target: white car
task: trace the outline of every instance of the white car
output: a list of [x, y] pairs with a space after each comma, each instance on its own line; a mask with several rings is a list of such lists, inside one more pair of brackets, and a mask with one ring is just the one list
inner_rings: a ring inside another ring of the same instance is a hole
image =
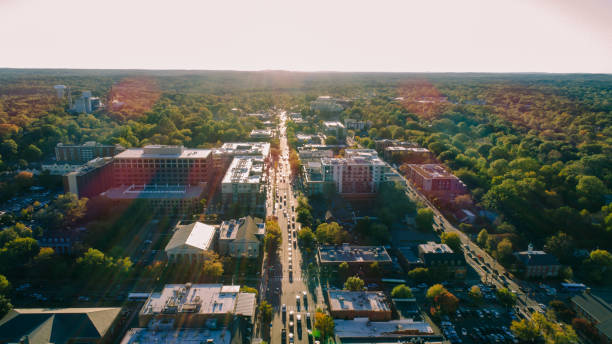
[[296, 317], [297, 321], [297, 325], [300, 326], [301, 324], [301, 316], [299, 313]]
[[292, 322], [294, 314], [294, 313], [295, 312], [291, 311], [289, 313], [289, 318]]

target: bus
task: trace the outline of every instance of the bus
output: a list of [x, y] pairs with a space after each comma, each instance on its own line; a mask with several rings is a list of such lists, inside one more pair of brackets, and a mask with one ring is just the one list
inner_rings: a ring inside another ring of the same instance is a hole
[[384, 283], [389, 284], [406, 284], [406, 281], [402, 279], [393, 279], [383, 278], [380, 280]]
[[587, 287], [584, 284], [580, 283], [561, 283], [561, 286], [564, 291], [569, 292], [580, 292], [585, 291]]

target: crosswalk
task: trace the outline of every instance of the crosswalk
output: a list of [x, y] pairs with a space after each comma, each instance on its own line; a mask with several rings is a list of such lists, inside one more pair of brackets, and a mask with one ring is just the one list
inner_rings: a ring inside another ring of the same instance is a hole
[[[289, 278], [284, 276], [283, 277], [277, 276], [273, 277], [270, 277], [269, 280], [280, 281], [289, 281]], [[292, 281], [296, 282], [297, 281], [306, 281], [307, 279], [300, 276], [297, 276], [293, 277]]]

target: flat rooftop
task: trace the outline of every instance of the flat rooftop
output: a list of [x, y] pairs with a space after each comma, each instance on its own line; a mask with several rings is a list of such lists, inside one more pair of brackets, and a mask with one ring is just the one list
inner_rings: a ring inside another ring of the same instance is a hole
[[419, 174], [425, 178], [429, 179], [436, 178], [450, 178], [454, 179], [458, 178], [444, 168], [441, 164], [408, 164], [408, 166], [414, 170]]
[[383, 246], [353, 246], [344, 244], [337, 246], [331, 245], [319, 247], [319, 256], [322, 263], [340, 263], [344, 262], [351, 263], [388, 262], [391, 262], [391, 258]]
[[135, 185], [121, 186], [109, 189], [102, 194], [111, 199], [188, 199], [200, 197], [204, 191], [204, 187], [200, 186], [178, 185], [165, 185], [150, 184], [146, 185]]
[[167, 314], [186, 313], [209, 314], [219, 314], [234, 313], [235, 307], [239, 292], [239, 286], [228, 286], [238, 288], [228, 288], [220, 284], [194, 284], [190, 286], [187, 284], [166, 284], [161, 292], [153, 293], [146, 302], [141, 311], [142, 314]]
[[445, 253], [450, 254], [454, 253], [451, 248], [447, 245], [433, 242], [428, 242], [425, 244], [421, 244], [418, 246], [419, 250], [420, 253], [427, 254], [440, 254]]
[[258, 184], [261, 180], [261, 170], [256, 168], [255, 163], [262, 164], [263, 160], [259, 161], [255, 158], [251, 156], [241, 156], [239, 157], [235, 157], [229, 167], [222, 181], [225, 184]]
[[224, 143], [221, 147], [216, 149], [215, 152], [219, 154], [244, 155], [260, 155], [264, 157], [268, 156], [270, 151], [270, 143], [266, 142], [235, 142], [233, 143]]
[[331, 311], [337, 311], [350, 310], [361, 311], [384, 312], [390, 311], [389, 303], [388, 303], [383, 292], [354, 291], [338, 290], [329, 290], [329, 302]]
[[386, 164], [378, 157], [353, 157], [351, 158], [322, 158], [321, 161], [323, 165], [344, 165], [348, 166], [367, 165], [373, 165], [382, 166]]
[[402, 151], [418, 153], [427, 153], [430, 151], [426, 148], [418, 147], [412, 147], [396, 146], [393, 146], [385, 148], [385, 150], [390, 151]]
[[345, 126], [341, 122], [337, 121], [327, 121], [323, 122], [324, 127], [329, 128], [344, 128]]
[[148, 145], [141, 148], [132, 148], [128, 149], [114, 156], [117, 159], [202, 159], [206, 158], [211, 154], [211, 150], [205, 149], [191, 149], [180, 146], [154, 145]]
[[398, 338], [396, 339], [423, 336], [431, 336], [435, 334], [434, 330], [427, 322], [417, 321], [410, 319], [393, 320], [384, 322], [372, 322], [365, 318], [356, 318], [353, 320], [347, 320], [335, 319], [335, 332], [338, 337], [343, 338]]
[[230, 331], [226, 329], [212, 330], [206, 328], [190, 329], [186, 328], [182, 329], [177, 329], [159, 330], [144, 328], [132, 328], [127, 331], [120, 343], [125, 344], [196, 344], [207, 343], [208, 340], [212, 340], [216, 344], [231, 344], [231, 335]]

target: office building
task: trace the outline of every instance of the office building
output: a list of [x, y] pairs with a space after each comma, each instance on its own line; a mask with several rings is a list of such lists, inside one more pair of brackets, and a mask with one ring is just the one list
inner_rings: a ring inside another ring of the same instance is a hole
[[80, 198], [83, 197], [92, 198], [112, 187], [113, 181], [113, 177], [112, 158], [96, 158], [73, 171], [64, 174], [62, 180], [65, 193], [72, 193], [76, 195]]
[[241, 218], [225, 221], [220, 225], [219, 246], [219, 254], [229, 256], [236, 258], [255, 258], [259, 257], [260, 249], [265, 233], [265, 223], [260, 219], [249, 216]]
[[467, 271], [465, 259], [462, 253], [460, 252], [455, 253], [448, 245], [431, 242], [426, 242], [428, 243], [418, 245], [418, 256], [428, 268], [443, 268], [451, 270], [458, 279], [464, 277]]
[[345, 127], [341, 122], [335, 121], [326, 121], [324, 122], [323, 123], [323, 130], [326, 135], [330, 135], [334, 136], [339, 139], [343, 139], [346, 135], [346, 132]]
[[198, 185], [174, 185], [146, 184], [144, 185], [124, 185], [111, 188], [100, 194], [102, 196], [115, 203], [130, 203], [137, 200], [145, 202], [149, 205], [151, 211], [155, 213], [186, 215], [190, 215], [199, 211], [203, 208], [200, 201], [205, 191], [204, 186]]
[[330, 315], [337, 319], [351, 319], [365, 317], [372, 321], [386, 321], [391, 320], [392, 316], [391, 307], [384, 294], [384, 293], [376, 291], [372, 292], [364, 291], [329, 290], [328, 295]]
[[58, 143], [55, 148], [55, 158], [58, 163], [65, 162], [76, 164], [83, 164], [96, 158], [112, 157], [126, 149], [119, 145], [106, 145], [98, 143], [94, 141], [88, 141], [81, 145], [75, 145]]
[[239, 285], [205, 284], [166, 284], [161, 292], [152, 293], [143, 306], [139, 314], [139, 327], [146, 327], [153, 320], [160, 320], [173, 321], [176, 328], [203, 328], [211, 320], [224, 321], [228, 315], [252, 319], [255, 313], [255, 294], [249, 293], [241, 293]]
[[346, 244], [339, 245], [323, 245], [319, 247], [318, 252], [320, 263], [326, 265], [339, 265], [345, 262], [350, 266], [368, 266], [372, 263], [376, 262], [381, 265], [387, 264], [391, 264], [391, 258], [386, 250], [383, 246], [357, 246]]
[[134, 148], [128, 149], [116, 155], [113, 166], [115, 179], [114, 186], [158, 184], [162, 185], [193, 185], [206, 186], [211, 177], [213, 164], [211, 151], [206, 149], [189, 149], [182, 146], [148, 145], [142, 148]]
[[215, 226], [206, 224], [199, 222], [195, 222], [190, 224], [176, 224], [171, 238], [164, 250], [167, 256], [168, 262], [173, 263], [189, 264], [194, 265], [201, 265], [206, 259], [205, 252], [214, 250], [218, 232]]
[[227, 171], [221, 183], [221, 195], [223, 206], [225, 211], [233, 211], [234, 213], [264, 216], [265, 212], [266, 191], [265, 182], [263, 174], [264, 170], [264, 159], [260, 157], [246, 156], [240, 156], [234, 158]]
[[429, 197], [434, 197], [439, 199], [448, 201], [452, 200], [457, 196], [466, 193], [467, 189], [461, 180], [445, 169], [442, 165], [436, 164], [407, 164], [406, 177], [410, 180], [412, 184]]

